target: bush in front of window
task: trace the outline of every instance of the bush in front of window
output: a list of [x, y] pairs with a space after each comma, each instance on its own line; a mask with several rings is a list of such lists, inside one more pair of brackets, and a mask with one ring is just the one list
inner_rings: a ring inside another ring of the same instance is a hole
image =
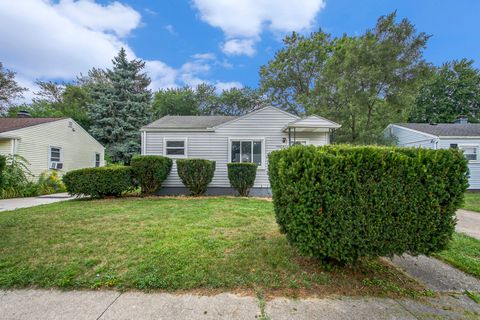
[[183, 183], [189, 190], [192, 196], [199, 196], [204, 194], [207, 190], [208, 185], [212, 180], [214, 175], [215, 169], [215, 161], [212, 161], [204, 159], [176, 159], [177, 170], [178, 174], [181, 179]]
[[160, 189], [163, 182], [167, 177], [170, 172], [172, 165], [172, 161], [170, 158], [156, 155], [137, 155], [132, 158], [130, 165], [132, 168], [133, 177], [135, 181], [141, 188], [142, 194], [152, 195], [158, 190]]
[[79, 169], [67, 172], [63, 177], [63, 181], [69, 194], [77, 196], [83, 195], [98, 198], [109, 196], [121, 196], [124, 192], [132, 190], [134, 186], [132, 175], [131, 167], [127, 166], [113, 165], [111, 166]]
[[332, 146], [317, 147], [294, 146], [287, 149], [272, 152], [269, 157], [269, 178], [271, 183], [276, 220], [289, 242], [304, 255], [317, 257], [325, 260], [352, 263], [361, 258], [398, 255], [405, 253], [428, 255], [444, 249], [450, 240], [455, 227], [455, 211], [461, 204], [468, 184], [467, 173], [467, 162], [460, 151], [454, 149], [434, 150], [419, 148]]
[[231, 185], [234, 189], [238, 191], [239, 195], [244, 197], [248, 196], [250, 190], [253, 186], [256, 177], [257, 165], [256, 163], [248, 163], [227, 163], [228, 171], [228, 177]]

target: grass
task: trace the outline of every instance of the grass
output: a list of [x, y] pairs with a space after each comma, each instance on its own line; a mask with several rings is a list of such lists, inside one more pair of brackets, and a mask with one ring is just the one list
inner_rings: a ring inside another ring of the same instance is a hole
[[455, 233], [452, 240], [449, 245], [448, 249], [436, 254], [437, 257], [459, 269], [476, 277], [480, 278], [480, 240], [468, 236], [463, 234]]
[[337, 294], [360, 295], [418, 295], [424, 289], [382, 260], [364, 261], [355, 267], [323, 267], [318, 261], [300, 257], [278, 231], [271, 202], [259, 199], [227, 198], [128, 198], [109, 200], [77, 200], [0, 213], [0, 288], [28, 287], [93, 288], [104, 288], [179, 291], [198, 291], [205, 293], [227, 290], [237, 292], [261, 293], [266, 296], [279, 294], [291, 296]]
[[480, 192], [469, 192], [465, 193], [465, 202], [462, 208], [468, 210], [479, 212], [480, 212]]

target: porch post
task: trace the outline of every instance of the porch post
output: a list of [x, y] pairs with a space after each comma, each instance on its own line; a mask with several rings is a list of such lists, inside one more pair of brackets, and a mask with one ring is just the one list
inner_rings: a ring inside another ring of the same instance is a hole
[[288, 141], [290, 147], [291, 145], [291, 129], [289, 126], [288, 131]]

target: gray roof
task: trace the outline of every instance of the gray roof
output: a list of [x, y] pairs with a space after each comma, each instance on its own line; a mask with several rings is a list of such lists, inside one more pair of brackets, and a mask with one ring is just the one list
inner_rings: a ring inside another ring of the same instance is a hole
[[62, 117], [64, 118], [39, 118], [23, 117], [18, 118], [0, 118], [0, 133], [11, 131], [24, 128], [41, 124], [46, 123], [62, 120], [68, 118]]
[[466, 137], [480, 137], [480, 123], [469, 123], [465, 124], [449, 123], [427, 124], [429, 123], [399, 123], [394, 125], [396, 125], [426, 133], [437, 136]]
[[232, 120], [238, 117], [234, 116], [165, 116], [161, 118], [143, 127], [143, 128], [156, 129], [205, 129], [213, 127]]

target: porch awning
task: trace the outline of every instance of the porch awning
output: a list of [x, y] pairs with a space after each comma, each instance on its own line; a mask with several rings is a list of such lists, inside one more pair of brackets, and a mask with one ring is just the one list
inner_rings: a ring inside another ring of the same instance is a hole
[[305, 118], [300, 119], [289, 123], [282, 129], [283, 132], [292, 131], [292, 128], [296, 132], [329, 132], [333, 129], [337, 129], [342, 126], [339, 124], [316, 115], [312, 115]]

